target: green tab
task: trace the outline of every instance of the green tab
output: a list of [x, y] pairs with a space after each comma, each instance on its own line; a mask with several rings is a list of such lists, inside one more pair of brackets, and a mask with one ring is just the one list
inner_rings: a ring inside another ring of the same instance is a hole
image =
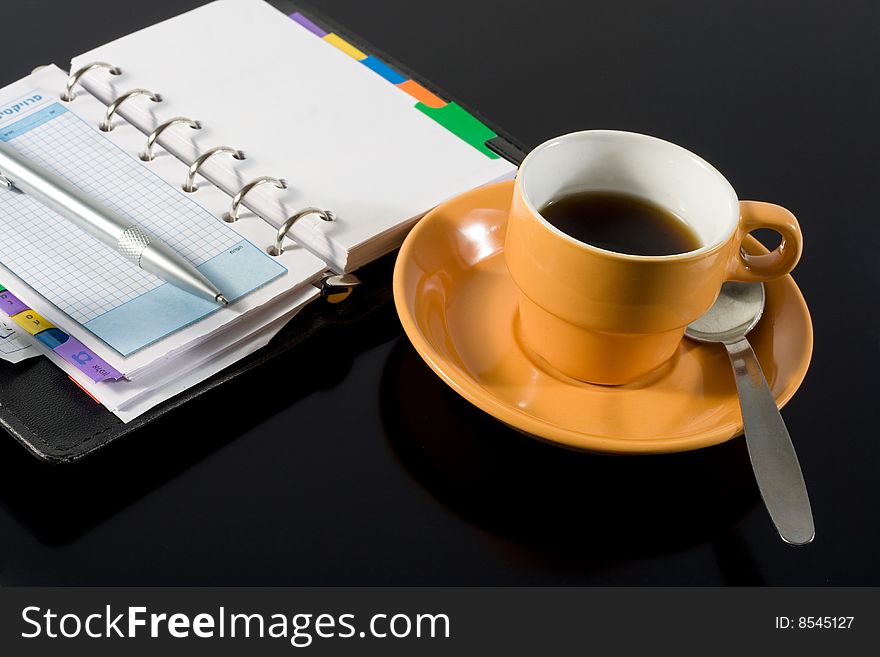
[[493, 131], [455, 102], [451, 102], [439, 108], [432, 108], [419, 101], [415, 107], [425, 114], [491, 159], [498, 159], [499, 155], [488, 148], [486, 142], [498, 136]]
[[2, 283], [0, 283], [0, 292], [3, 292], [7, 290], [8, 289], [4, 287]]

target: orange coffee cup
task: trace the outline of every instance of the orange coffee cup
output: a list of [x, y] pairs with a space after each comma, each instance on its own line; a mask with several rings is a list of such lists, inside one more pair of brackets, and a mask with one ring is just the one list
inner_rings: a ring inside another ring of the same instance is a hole
[[[786, 275], [795, 267], [802, 250], [802, 236], [796, 218], [782, 206], [756, 201], [739, 201], [730, 183], [708, 162], [681, 147], [656, 138], [629, 132], [598, 130], [573, 133], [552, 139], [537, 147], [525, 158], [516, 177], [504, 252], [510, 273], [520, 291], [519, 316], [521, 335], [528, 348], [564, 374], [583, 381], [608, 385], [632, 382], [667, 361], [676, 351], [687, 326], [712, 306], [724, 280], [763, 281]], [[541, 216], [539, 210], [549, 202], [572, 193], [596, 190], [624, 193], [647, 199], [676, 214], [694, 231], [701, 245], [698, 249], [674, 255], [652, 256], [631, 255], [604, 250], [566, 235]], [[759, 228], [775, 230], [783, 239], [772, 253], [751, 256], [741, 248], [745, 234]]]

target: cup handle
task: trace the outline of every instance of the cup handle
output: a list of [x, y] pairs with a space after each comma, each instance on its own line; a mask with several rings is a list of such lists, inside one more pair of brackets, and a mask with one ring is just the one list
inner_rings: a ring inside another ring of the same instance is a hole
[[[756, 201], [740, 201], [740, 222], [739, 229], [742, 236], [733, 261], [732, 271], [728, 277], [733, 280], [748, 282], [761, 282], [773, 279], [787, 274], [794, 268], [801, 256], [803, 244], [802, 235], [796, 218], [789, 210], [771, 203]], [[770, 229], [780, 234], [782, 239], [778, 247], [770, 253], [756, 255], [745, 252], [741, 242], [749, 232], [760, 228]]]

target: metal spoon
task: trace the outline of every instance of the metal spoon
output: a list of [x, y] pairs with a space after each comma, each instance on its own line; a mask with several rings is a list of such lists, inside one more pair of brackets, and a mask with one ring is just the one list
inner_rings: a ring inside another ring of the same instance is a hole
[[759, 363], [746, 337], [749, 332], [758, 322], [763, 312], [765, 297], [763, 285], [759, 283], [725, 282], [716, 302], [703, 316], [688, 326], [685, 336], [699, 342], [724, 344], [734, 370], [749, 455], [760, 492], [770, 516], [782, 539], [791, 545], [805, 545], [813, 540], [815, 533], [809, 497], [797, 457], [789, 435], [766, 381]]

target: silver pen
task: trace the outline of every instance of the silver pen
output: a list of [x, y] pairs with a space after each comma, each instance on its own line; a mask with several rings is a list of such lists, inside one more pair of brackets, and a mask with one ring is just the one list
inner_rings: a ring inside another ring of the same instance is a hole
[[0, 182], [12, 189], [26, 193], [52, 209], [119, 253], [139, 267], [175, 286], [197, 296], [226, 306], [229, 302], [210, 280], [202, 274], [187, 260], [139, 225], [94, 200], [62, 178], [29, 160], [0, 140]]

